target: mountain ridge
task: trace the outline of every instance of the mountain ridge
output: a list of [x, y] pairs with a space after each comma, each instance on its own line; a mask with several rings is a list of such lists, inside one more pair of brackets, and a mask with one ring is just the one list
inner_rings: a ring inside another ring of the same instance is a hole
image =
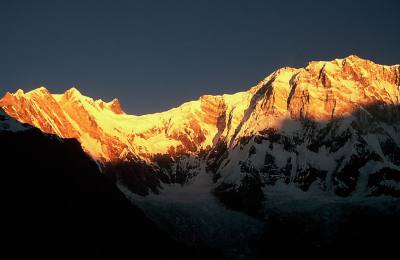
[[211, 174], [214, 182], [213, 192], [227, 203], [237, 208], [260, 207], [260, 202], [264, 197], [262, 189], [278, 182], [294, 183], [306, 191], [316, 184], [322, 190], [333, 192], [340, 196], [350, 196], [368, 186], [366, 194], [398, 194], [396, 176], [400, 169], [399, 146], [400, 65], [385, 66], [352, 55], [346, 58], [329, 61], [310, 62], [305, 68], [285, 67], [274, 72], [246, 91], [223, 95], [203, 95], [198, 100], [187, 102], [178, 107], [163, 112], [139, 116], [124, 114], [117, 99], [107, 103], [84, 96], [75, 87], [62, 94], [51, 94], [44, 88], [26, 93], [19, 91], [14, 94], [8, 93], [0, 101], [0, 106], [11, 116], [22, 122], [36, 126], [43, 131], [65, 137], [78, 139], [85, 151], [99, 162], [104, 172], [136, 193], [146, 195], [149, 191], [158, 192], [161, 188], [161, 183], [186, 183], [204, 169]]
[[[15, 94], [7, 93], [0, 101], [0, 105], [8, 113], [22, 122], [33, 125], [48, 133], [54, 133], [64, 137], [78, 138], [87, 152], [97, 159], [104, 160], [114, 160], [127, 153], [146, 159], [157, 153], [171, 154], [172, 150], [179, 153], [195, 153], [209, 146], [213, 146], [218, 138], [225, 138], [230, 145], [234, 145], [236, 137], [254, 134], [268, 127], [273, 127], [279, 124], [279, 120], [289, 117], [294, 118], [302, 118], [307, 117], [319, 120], [323, 120], [342, 115], [354, 109], [351, 104], [361, 105], [379, 101], [389, 104], [395, 104], [399, 102], [398, 86], [400, 82], [400, 65], [389, 66], [379, 65], [352, 55], [342, 59], [338, 59], [328, 62], [311, 62], [304, 68], [299, 69], [287, 67], [275, 71], [249, 90], [228, 95], [203, 95], [197, 100], [187, 102], [178, 107], [162, 112], [138, 116], [125, 114], [117, 98], [107, 103], [100, 99], [94, 100], [83, 95], [74, 87], [61, 94], [51, 94], [44, 86], [26, 93], [19, 89]], [[377, 77], [377, 83], [372, 79], [368, 79], [368, 69]], [[370, 90], [362, 89], [367, 84], [375, 85]], [[266, 118], [264, 114], [277, 120], [258, 120]], [[116, 120], [122, 120], [125, 126], [118, 126]], [[104, 123], [100, 117], [110, 117]], [[349, 100], [345, 100], [345, 96], [352, 93]], [[32, 110], [24, 114], [23, 109]], [[97, 142], [107, 138], [106, 142]], [[110, 141], [116, 136], [117, 140]], [[110, 123], [118, 127], [113, 128]], [[344, 96], [341, 92], [347, 92]]]

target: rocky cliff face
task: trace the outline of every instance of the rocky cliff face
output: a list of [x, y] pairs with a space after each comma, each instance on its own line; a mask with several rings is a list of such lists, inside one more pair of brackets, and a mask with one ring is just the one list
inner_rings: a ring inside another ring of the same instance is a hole
[[0, 101], [0, 106], [11, 116], [22, 122], [36, 126], [45, 132], [78, 139], [86, 151], [106, 168], [105, 172], [118, 175], [115, 179], [130, 187], [135, 192], [146, 194], [139, 186], [147, 183], [153, 191], [157, 192], [161, 182], [175, 182], [184, 183], [205, 169], [213, 174], [215, 193], [234, 207], [250, 206], [255, 209], [264, 197], [263, 190], [278, 182], [293, 183], [305, 191], [313, 187], [342, 196], [358, 194], [399, 194], [400, 144], [399, 128], [400, 66], [380, 65], [353, 55], [346, 58], [325, 62], [311, 62], [304, 68], [281, 68], [247, 91], [231, 95], [205, 96], [165, 112], [139, 116], [125, 114], [116, 99], [108, 103], [86, 97], [73, 88], [60, 95], [50, 94], [44, 87], [25, 93], [20, 90], [13, 94], [7, 93]]

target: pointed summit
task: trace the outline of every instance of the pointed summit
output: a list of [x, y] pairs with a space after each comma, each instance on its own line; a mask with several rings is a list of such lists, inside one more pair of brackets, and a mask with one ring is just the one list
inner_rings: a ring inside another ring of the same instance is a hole
[[15, 99], [23, 98], [25, 95], [24, 91], [22, 89], [18, 89], [15, 93], [12, 93], [7, 91], [5, 94], [1, 100], [0, 98], [0, 107], [5, 106], [3, 105], [8, 104], [14, 102]]
[[[15, 96], [20, 97], [18, 96], [23, 96], [25, 94], [23, 90], [22, 89], [18, 89], [15, 93]], [[9, 92], [6, 93], [11, 94]]]
[[[48, 91], [46, 87], [42, 86], [39, 87], [26, 93], [26, 95], [50, 95], [50, 92]], [[18, 90], [16, 93], [16, 95], [20, 95], [24, 93], [22, 90]]]
[[113, 100], [108, 103], [107, 104], [110, 110], [114, 112], [116, 114], [124, 114], [126, 113], [122, 110], [121, 105], [118, 99], [116, 98], [113, 99]]
[[64, 94], [70, 94], [77, 95], [81, 95], [81, 93], [77, 88], [73, 86], [74, 87], [72, 87], [66, 91], [65, 92]]
[[83, 95], [81, 93], [77, 88], [73, 87], [71, 87], [71, 88], [66, 91], [65, 91], [63, 95], [65, 99], [69, 100], [75, 98], [77, 98]]
[[352, 54], [344, 58], [346, 60], [356, 60], [360, 61], [358, 60], [366, 61], [366, 59], [364, 59], [354, 54]]

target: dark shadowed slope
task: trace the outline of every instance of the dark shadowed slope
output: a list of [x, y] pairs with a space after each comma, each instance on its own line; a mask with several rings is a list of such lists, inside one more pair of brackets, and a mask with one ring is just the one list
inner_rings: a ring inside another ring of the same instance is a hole
[[189, 252], [165, 236], [138, 208], [134, 207], [114, 185], [100, 173], [97, 165], [81, 148], [80, 144], [75, 139], [61, 139], [53, 135], [46, 135], [34, 128], [24, 127], [6, 116], [0, 110], [0, 152], [1, 204], [2, 220], [1, 224], [2, 248], [1, 254], [10, 253], [15, 256], [49, 256], [56, 259], [60, 257], [129, 257], [133, 259], [151, 259], [161, 254], [167, 257], [182, 258]]

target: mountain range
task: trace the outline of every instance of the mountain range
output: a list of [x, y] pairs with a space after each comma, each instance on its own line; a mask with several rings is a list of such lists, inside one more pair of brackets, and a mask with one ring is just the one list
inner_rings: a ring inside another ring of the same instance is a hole
[[387, 194], [399, 196], [400, 192], [398, 180], [400, 165], [399, 105], [400, 65], [384, 66], [352, 55], [341, 60], [311, 62], [304, 68], [283, 68], [274, 72], [248, 90], [231, 95], [205, 96], [164, 112], [139, 116], [125, 114], [117, 98], [108, 103], [84, 96], [74, 87], [61, 94], [51, 94], [44, 86], [26, 93], [22, 89], [14, 93], [7, 93], [0, 101], [0, 105], [7, 114], [21, 122], [34, 126], [46, 133], [56, 134], [61, 138], [76, 138], [88, 154], [97, 161], [104, 172], [134, 192], [145, 195], [150, 191], [158, 193], [162, 183], [186, 183], [204, 169], [212, 174], [215, 185], [212, 190], [224, 201], [234, 207], [253, 212], [264, 197], [261, 189], [277, 182], [294, 183], [303, 190], [307, 190], [312, 186], [343, 196], [358, 194], [372, 195]]
[[[22, 146], [23, 133], [34, 127], [53, 142], [68, 140], [77, 152], [79, 143], [88, 156], [85, 160], [92, 160], [91, 172], [97, 171], [113, 182], [135, 204], [138, 196], [152, 197], [167, 194], [170, 187], [186, 187], [197, 190], [192, 194], [210, 194], [226, 207], [259, 219], [271, 217], [269, 205], [276, 202], [277, 193], [290, 197], [299, 192], [323, 197], [373, 201], [380, 197], [397, 199], [400, 195], [400, 65], [383, 65], [352, 55], [342, 59], [311, 62], [303, 68], [282, 68], [274, 72], [246, 91], [233, 94], [201, 96], [198, 100], [188, 102], [167, 111], [148, 115], [130, 115], [124, 112], [118, 98], [108, 102], [87, 97], [74, 87], [61, 94], [52, 94], [44, 86], [28, 92], [19, 90], [14, 93], [7, 92], [0, 102], [0, 107], [5, 111], [1, 116], [0, 133], [10, 135], [12, 140]], [[268, 237], [265, 241], [278, 244], [277, 238]], [[147, 215], [154, 213], [154, 207], [150, 207]]]

